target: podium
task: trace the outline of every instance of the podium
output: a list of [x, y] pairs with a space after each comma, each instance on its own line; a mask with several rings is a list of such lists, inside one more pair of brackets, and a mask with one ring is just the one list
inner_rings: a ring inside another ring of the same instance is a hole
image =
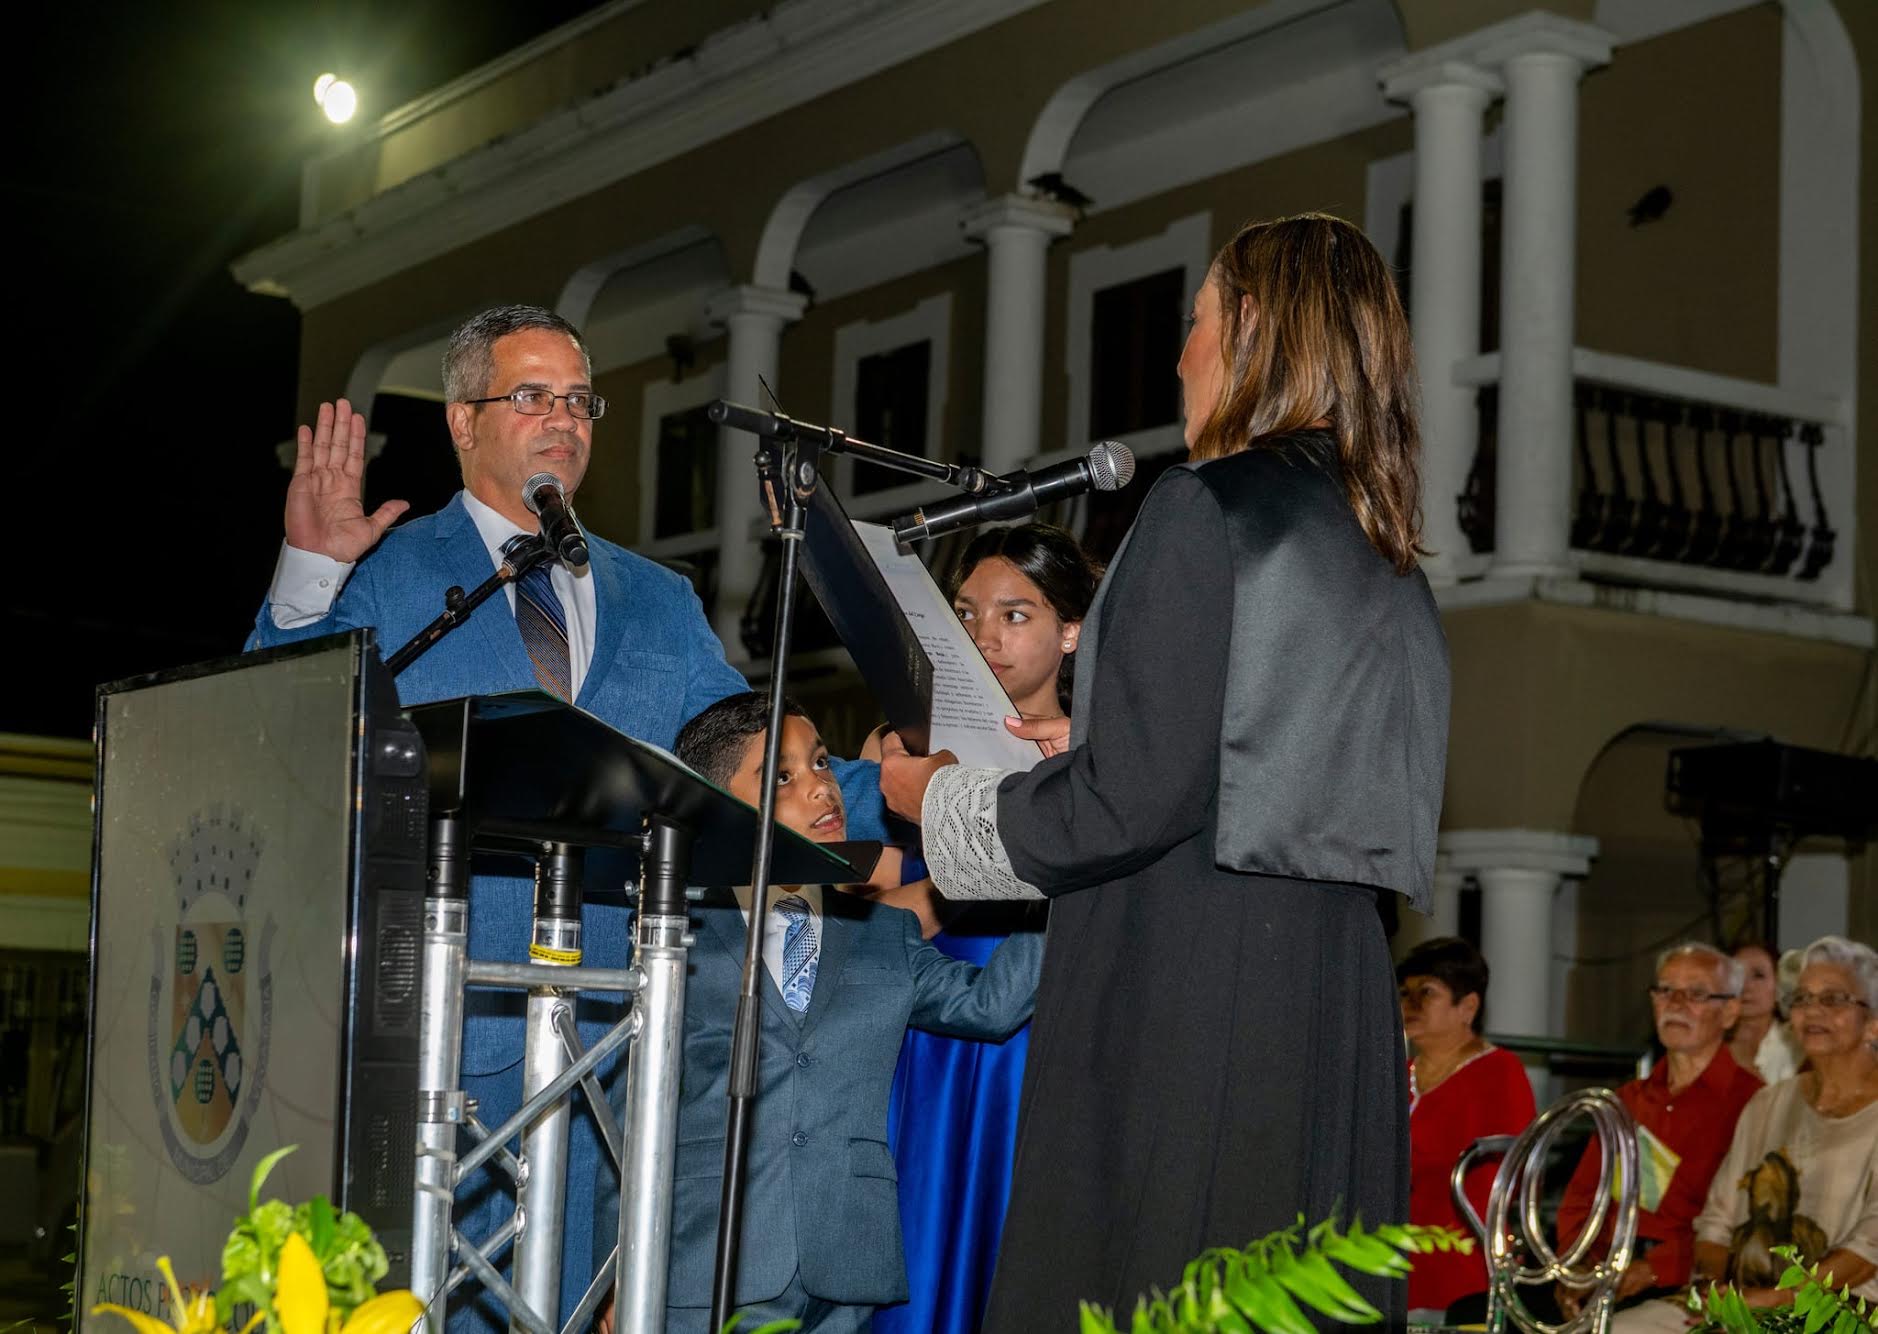
[[[529, 1334], [555, 1334], [568, 1132], [578, 1089], [621, 1176], [620, 1240], [564, 1328], [578, 1332], [617, 1284], [616, 1329], [625, 1334], [662, 1329], [683, 1022], [688, 891], [747, 882], [759, 815], [672, 759], [573, 706], [536, 691], [401, 707], [368, 629], [109, 685], [100, 689], [84, 1231], [79, 1243], [78, 1310], [108, 1300], [143, 1309], [162, 1299], [156, 1257], [168, 1253], [185, 1285], [215, 1286], [222, 1242], [243, 1209], [253, 1163], [285, 1143], [301, 1146], [275, 1169], [268, 1191], [296, 1201], [321, 1192], [374, 1227], [392, 1264], [383, 1286], [410, 1285], [440, 1322], [450, 1292], [480, 1282]], [[485, 1126], [460, 1086], [464, 997], [472, 986], [525, 992], [523, 1105], [499, 1126]], [[521, 857], [534, 866], [533, 925], [511, 960], [468, 957], [472, 858]], [[842, 882], [865, 878], [879, 845], [819, 845], [775, 829], [775, 873], [792, 882]], [[636, 906], [631, 966], [604, 970], [580, 965], [580, 906], [588, 895], [621, 897]], [[514, 1184], [517, 1211], [493, 1238], [464, 1238], [452, 1226], [453, 1197], [471, 1175], [487, 1169]], [[629, 1013], [584, 1050], [572, 1017], [575, 998], [587, 990], [629, 996]], [[615, 1123], [593, 1070], [622, 1047], [627, 1051], [625, 1124]], [[496, 1260], [513, 1243], [512, 1282]]]
[[167, 1253], [186, 1286], [218, 1285], [221, 1247], [246, 1198], [252, 1166], [275, 1147], [298, 1144], [269, 1179], [269, 1190], [296, 1201], [322, 1192], [375, 1228], [403, 1282], [411, 1222], [427, 795], [422, 746], [365, 631], [110, 684], [99, 690], [84, 1191], [75, 1305], [87, 1330], [93, 1303], [110, 1300], [157, 1314], [167, 1302], [155, 1259]]

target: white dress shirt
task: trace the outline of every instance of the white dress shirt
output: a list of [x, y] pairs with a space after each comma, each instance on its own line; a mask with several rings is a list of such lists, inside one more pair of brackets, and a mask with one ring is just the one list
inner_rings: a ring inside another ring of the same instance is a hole
[[[772, 909], [779, 899], [792, 895], [799, 897], [807, 903], [809, 912], [808, 921], [815, 933], [812, 957], [818, 961], [823, 941], [822, 902], [823, 886], [807, 885], [796, 887], [772, 885], [768, 893], [768, 902], [772, 910], [766, 914], [762, 947], [762, 957], [771, 982], [780, 996], [786, 921]], [[737, 886], [734, 891], [745, 925], [748, 931], [753, 886]]]
[[[312, 624], [328, 615], [354, 565], [283, 543], [269, 597], [275, 627], [290, 630]], [[572, 572], [560, 560], [550, 561], [550, 581], [565, 610], [568, 630], [571, 692], [577, 697], [591, 663], [597, 614], [591, 565]], [[521, 528], [465, 490], [462, 494], [464, 506], [489, 552], [491, 574], [502, 561], [501, 546], [518, 534], [534, 535], [535, 530]], [[516, 592], [512, 582], [504, 587], [512, 615]], [[386, 653], [399, 645], [384, 645]], [[440, 596], [437, 613], [444, 611]]]

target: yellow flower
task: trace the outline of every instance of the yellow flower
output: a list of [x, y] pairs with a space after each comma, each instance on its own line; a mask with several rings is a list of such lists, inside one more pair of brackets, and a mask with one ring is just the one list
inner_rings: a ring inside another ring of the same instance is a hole
[[374, 1297], [355, 1309], [342, 1328], [342, 1334], [401, 1334], [412, 1327], [423, 1314], [424, 1306], [410, 1290], [395, 1290]]
[[323, 1269], [307, 1241], [297, 1231], [287, 1235], [280, 1254], [275, 1295], [275, 1310], [284, 1334], [325, 1334], [330, 1306], [328, 1291]]
[[170, 1325], [147, 1314], [113, 1303], [103, 1303], [92, 1308], [92, 1314], [115, 1313], [129, 1321], [139, 1334], [219, 1334], [220, 1329], [212, 1293], [204, 1292], [189, 1300], [184, 1299], [169, 1257], [165, 1256], [156, 1261], [169, 1287], [176, 1315], [176, 1324]]
[[[297, 1233], [290, 1234], [282, 1247], [275, 1294], [275, 1309], [283, 1334], [403, 1334], [423, 1315], [423, 1304], [407, 1289], [381, 1294], [362, 1304], [341, 1324], [330, 1305], [324, 1273], [309, 1244]], [[156, 1330], [138, 1334], [160, 1334]]]
[[[379, 1294], [357, 1307], [342, 1324], [332, 1308], [322, 1267], [307, 1241], [297, 1233], [290, 1233], [283, 1245], [277, 1273], [274, 1307], [283, 1334], [404, 1334], [423, 1316], [424, 1306], [408, 1289]], [[131, 1323], [138, 1334], [222, 1334], [212, 1293], [204, 1292], [185, 1302], [168, 1257], [161, 1257], [157, 1263], [169, 1285], [177, 1316], [175, 1325], [114, 1303], [94, 1305], [92, 1314], [116, 1313]], [[256, 1312], [239, 1333], [250, 1334], [266, 1313]]]

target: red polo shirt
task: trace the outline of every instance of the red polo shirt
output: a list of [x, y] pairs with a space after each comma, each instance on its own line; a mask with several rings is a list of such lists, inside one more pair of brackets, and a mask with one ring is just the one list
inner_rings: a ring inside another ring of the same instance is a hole
[[[1638, 1237], [1655, 1242], [1647, 1257], [1660, 1287], [1680, 1287], [1688, 1281], [1693, 1251], [1693, 1221], [1703, 1208], [1712, 1177], [1728, 1151], [1740, 1111], [1763, 1083], [1756, 1074], [1739, 1066], [1723, 1043], [1700, 1076], [1672, 1097], [1668, 1087], [1669, 1060], [1659, 1061], [1647, 1079], [1629, 1081], [1617, 1093], [1636, 1121], [1681, 1158], [1656, 1210], [1638, 1210]], [[1565, 1192], [1557, 1215], [1560, 1251], [1576, 1239], [1589, 1216], [1599, 1180], [1600, 1152], [1595, 1142], [1587, 1148]], [[1599, 1250], [1608, 1245], [1615, 1211], [1607, 1214]]]

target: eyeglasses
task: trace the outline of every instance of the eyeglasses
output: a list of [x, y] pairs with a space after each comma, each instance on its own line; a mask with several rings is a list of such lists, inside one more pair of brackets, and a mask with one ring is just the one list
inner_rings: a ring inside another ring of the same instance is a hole
[[546, 416], [552, 414], [556, 400], [565, 400], [569, 412], [575, 419], [596, 420], [603, 416], [607, 405], [605, 397], [589, 391], [577, 391], [557, 395], [546, 389], [522, 388], [505, 395], [463, 400], [470, 404], [486, 404], [507, 401], [518, 414], [530, 416]]
[[1737, 993], [1711, 992], [1702, 988], [1685, 988], [1654, 984], [1646, 989], [1652, 1000], [1667, 1003], [1673, 1001], [1698, 1005], [1710, 1001], [1723, 1001], [1734, 998]]
[[1789, 1011], [1814, 1006], [1833, 1012], [1856, 1006], [1871, 1008], [1866, 1001], [1842, 991], [1812, 992], [1802, 990], [1793, 992], [1788, 1003]]

